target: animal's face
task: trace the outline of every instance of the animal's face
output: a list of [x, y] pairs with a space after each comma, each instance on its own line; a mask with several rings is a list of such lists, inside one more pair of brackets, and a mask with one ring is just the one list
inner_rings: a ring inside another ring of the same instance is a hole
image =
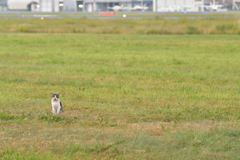
[[53, 101], [58, 101], [60, 93], [56, 94], [51, 93]]

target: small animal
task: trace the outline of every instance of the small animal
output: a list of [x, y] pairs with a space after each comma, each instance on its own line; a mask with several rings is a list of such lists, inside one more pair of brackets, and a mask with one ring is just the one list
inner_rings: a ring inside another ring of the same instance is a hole
[[52, 105], [52, 113], [59, 114], [62, 112], [64, 112], [63, 109], [62, 104], [59, 97], [60, 93], [56, 94], [51, 93], [52, 97], [51, 103]]

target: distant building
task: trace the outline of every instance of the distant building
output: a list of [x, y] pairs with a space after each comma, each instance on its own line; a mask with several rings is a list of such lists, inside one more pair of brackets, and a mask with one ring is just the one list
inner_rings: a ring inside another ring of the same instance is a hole
[[185, 12], [183, 11], [194, 12], [203, 11], [204, 1], [205, 0], [153, 0], [153, 11], [158, 12]]
[[37, 11], [39, 10], [38, 1], [39, 0], [9, 0], [7, 1], [8, 7], [8, 9], [11, 10], [26, 11]]
[[[153, 11], [156, 12], [194, 12], [213, 11], [226, 11], [227, 6], [229, 2], [226, 2], [230, 0], [227, 0], [153, 0]], [[240, 0], [231, 0], [232, 1], [239, 1], [240, 3]]]
[[0, 11], [8, 10], [19, 10], [39, 12], [85, 12], [108, 11], [143, 11], [166, 12], [199, 12], [203, 11], [207, 9], [211, 10], [215, 10], [214, 8], [221, 6], [226, 7], [224, 8], [229, 8], [240, 9], [240, 0], [0, 0]]
[[58, 12], [63, 10], [63, 0], [38, 0], [39, 4], [39, 11], [42, 12]]
[[240, 0], [233, 0], [232, 10], [233, 9], [240, 10]]
[[152, 11], [152, 7], [153, 3], [151, 2], [154, 0], [65, 0], [63, 1], [64, 5], [63, 10], [66, 11], [83, 11], [87, 12], [104, 11], [112, 11], [114, 6], [118, 7], [120, 9], [117, 11], [124, 10], [134, 10], [134, 7], [137, 6], [143, 6], [143, 5], [147, 6], [148, 10], [151, 11]]
[[77, 1], [75, 0], [63, 0], [63, 11], [77, 11]]
[[0, 0], [0, 11], [7, 11], [8, 7], [7, 4], [7, 0]]
[[152, 11], [152, 7], [153, 5], [152, 0], [9, 0], [8, 5], [9, 3], [9, 9], [12, 10], [29, 10], [33, 11], [48, 12], [62, 12], [60, 11], [69, 12], [80, 12], [84, 11], [85, 12], [106, 11], [111, 11], [114, 10], [110, 8], [117, 6], [121, 6], [126, 10], [134, 10], [135, 5], [136, 6], [147, 6], [147, 10]]
[[[8, 0], [8, 1], [6, 0], [8, 5], [8, 9], [11, 10], [26, 11], [43, 12], [58, 12], [63, 10], [63, 0]], [[3, 0], [0, 0], [1, 1]]]

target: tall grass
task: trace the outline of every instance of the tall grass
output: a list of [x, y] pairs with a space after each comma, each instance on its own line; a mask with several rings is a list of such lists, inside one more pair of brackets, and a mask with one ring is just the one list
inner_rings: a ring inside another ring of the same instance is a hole
[[106, 19], [91, 19], [81, 18], [77, 19], [71, 18], [51, 19], [47, 19], [41, 20], [40, 18], [30, 19], [0, 19], [0, 32], [11, 32], [34, 33], [91, 33], [114, 34], [130, 33], [145, 34], [151, 34], [155, 35], [162, 34], [236, 34], [240, 34], [240, 22], [239, 18], [232, 17], [230, 18], [219, 17], [211, 18], [199, 18], [191, 19], [184, 17], [177, 19], [166, 19], [162, 18], [152, 19]]
[[[150, 35], [128, 34], [86, 34], [64, 33], [60, 34], [46, 33], [1, 33], [0, 70], [0, 132], [1, 138], [0, 155], [2, 159], [155, 159], [239, 159], [239, 90], [239, 35]], [[61, 92], [60, 96], [65, 112], [60, 115], [51, 115], [50, 93]]]

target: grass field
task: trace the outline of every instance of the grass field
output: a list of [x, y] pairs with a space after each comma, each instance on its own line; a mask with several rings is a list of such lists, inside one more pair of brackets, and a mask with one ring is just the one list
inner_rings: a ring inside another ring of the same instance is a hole
[[[240, 114], [239, 103], [240, 83], [239, 76], [240, 70], [239, 35], [173, 35], [116, 34], [76, 33], [19, 33], [1, 30], [0, 73], [0, 155], [1, 159], [115, 159], [177, 159], [181, 160], [192, 159], [218, 159], [240, 159]], [[51, 110], [51, 93], [57, 93], [61, 92], [60, 96], [65, 112], [60, 115], [52, 115]], [[12, 25], [11, 21], [4, 26]], [[17, 20], [15, 26], [20, 25]]]
[[167, 13], [165, 18], [160, 15], [156, 16], [150, 19], [149, 18], [131, 19], [120, 18], [112, 19], [99, 19], [77, 18], [45, 18], [41, 19], [40, 17], [30, 18], [22, 18], [18, 14], [19, 18], [0, 18], [0, 32], [5, 33], [71, 33], [86, 33], [109, 34], [132, 34], [153, 35], [157, 35], [162, 34], [166, 35], [175, 34], [224, 34], [240, 35], [240, 18], [236, 16], [232, 16], [228, 17], [228, 14], [221, 15], [212, 15], [216, 18], [212, 18], [209, 14], [209, 17], [205, 18], [197, 18], [201, 15], [192, 15], [196, 18], [189, 18], [185, 16], [181, 18], [171, 19], [166, 18], [167, 16], [173, 17], [175, 16]]

